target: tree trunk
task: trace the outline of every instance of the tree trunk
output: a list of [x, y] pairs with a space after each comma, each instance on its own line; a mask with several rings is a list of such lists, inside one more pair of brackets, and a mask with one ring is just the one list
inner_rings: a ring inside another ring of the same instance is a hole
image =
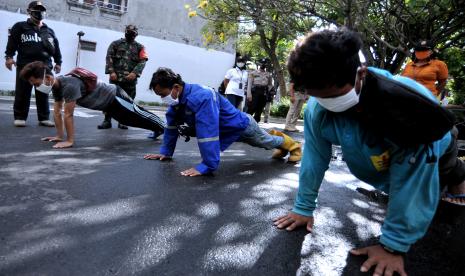
[[257, 22], [256, 22], [259, 35], [261, 43], [265, 51], [270, 59], [276, 74], [279, 84], [279, 88], [280, 96], [283, 97], [287, 95], [287, 91], [285, 78], [283, 69], [280, 64], [276, 52], [276, 48], [278, 37], [278, 33], [274, 30], [270, 39], [267, 39], [264, 31]]
[[275, 70], [276, 72], [276, 76], [279, 83], [279, 88], [280, 96], [283, 97], [287, 95], [287, 90], [286, 83], [284, 75], [284, 70], [282, 69], [275, 52], [270, 52], [268, 54]]

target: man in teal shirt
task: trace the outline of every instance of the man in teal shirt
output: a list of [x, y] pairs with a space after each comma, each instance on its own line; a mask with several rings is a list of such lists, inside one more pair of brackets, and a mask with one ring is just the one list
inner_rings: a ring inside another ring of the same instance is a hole
[[[330, 162], [332, 145], [340, 145], [347, 165], [352, 173], [358, 178], [390, 194], [386, 217], [381, 230], [382, 234], [378, 245], [352, 250], [351, 254], [368, 255], [368, 259], [362, 266], [361, 271], [365, 272], [375, 265], [375, 275], [391, 275], [395, 272], [406, 276], [402, 255], [408, 251], [411, 245], [424, 235], [435, 213], [441, 195], [440, 190], [442, 184], [447, 184], [449, 194], [465, 194], [465, 167], [462, 161], [457, 158], [456, 137], [447, 132], [443, 138], [432, 143], [430, 154], [440, 157], [438, 162], [428, 162], [428, 153], [422, 151], [416, 155], [416, 162], [409, 162], [412, 156], [406, 156], [405, 151], [396, 150], [395, 146], [386, 139], [380, 139], [374, 144], [369, 139], [371, 131], [365, 127], [352, 115], [359, 100], [359, 95], [368, 71], [401, 82], [434, 101], [433, 96], [426, 88], [407, 78], [392, 76], [389, 72], [374, 68], [361, 67], [358, 53], [362, 45], [360, 37], [356, 33], [347, 30], [323, 31], [309, 34], [290, 55], [288, 68], [295, 85], [304, 88], [307, 94], [312, 96], [305, 113], [305, 142], [299, 180], [299, 188], [293, 211], [274, 220], [277, 228], [285, 228], [290, 231], [300, 226], [306, 226], [308, 231], [312, 231], [314, 221], [313, 212], [317, 206], [317, 200], [320, 186]], [[463, 203], [460, 198], [457, 203]]]

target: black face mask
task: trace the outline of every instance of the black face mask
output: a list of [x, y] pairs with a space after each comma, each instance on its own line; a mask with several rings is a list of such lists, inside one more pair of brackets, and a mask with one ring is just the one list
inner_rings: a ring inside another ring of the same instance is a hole
[[126, 32], [125, 35], [126, 40], [130, 42], [134, 41], [137, 35], [138, 34], [136, 34], [132, 32]]
[[35, 20], [40, 21], [44, 19], [45, 13], [46, 12], [40, 11], [30, 11], [30, 16]]

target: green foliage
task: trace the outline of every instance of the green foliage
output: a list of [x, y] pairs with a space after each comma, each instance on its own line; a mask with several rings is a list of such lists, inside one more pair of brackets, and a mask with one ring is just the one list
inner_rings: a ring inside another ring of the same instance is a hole
[[[261, 45], [260, 43], [260, 39], [258, 35], [250, 34], [252, 35], [240, 35], [237, 44], [237, 51], [251, 58], [252, 60], [257, 61], [263, 58], [268, 58], [268, 55]], [[277, 40], [276, 54], [278, 58], [279, 63], [284, 69], [286, 64], [288, 55], [294, 46], [294, 40], [283, 39]]]
[[277, 102], [272, 105], [270, 109], [270, 115], [276, 117], [283, 117], [285, 118], [289, 110], [290, 102], [290, 101], [288, 97], [281, 97], [280, 101]]
[[[303, 12], [302, 7], [299, 0], [286, 0], [286, 3], [272, 0], [257, 0], [253, 1], [245, 0], [197, 0], [198, 4], [196, 8], [185, 6], [188, 11], [188, 17], [194, 17], [198, 16], [208, 21], [203, 31], [205, 45], [224, 43], [230, 38], [242, 40], [250, 40], [242, 45], [250, 56], [255, 58], [266, 57], [270, 60], [275, 78], [279, 83], [279, 91], [282, 96], [286, 95], [286, 89], [285, 72], [284, 67], [287, 55], [297, 34], [306, 32], [315, 24], [312, 18], [302, 18], [295, 16], [298, 12]], [[240, 43], [237, 48], [241, 49]]]
[[[290, 98], [288, 97], [282, 97], [279, 101], [273, 104], [270, 109], [270, 115], [276, 117], [280, 117], [284, 118], [286, 117], [290, 107]], [[307, 104], [305, 103], [302, 108], [299, 118], [303, 119], [305, 109]]]
[[447, 63], [449, 71], [449, 75], [453, 78], [448, 82], [447, 87], [448, 90], [451, 91], [452, 104], [463, 104], [465, 101], [465, 50], [457, 47], [453, 47], [446, 49], [442, 55], [443, 60]]

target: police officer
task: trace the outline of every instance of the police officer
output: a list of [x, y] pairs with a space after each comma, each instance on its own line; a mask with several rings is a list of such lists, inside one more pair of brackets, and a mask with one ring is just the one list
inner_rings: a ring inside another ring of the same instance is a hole
[[260, 122], [261, 116], [266, 104], [268, 91], [272, 90], [272, 75], [266, 71], [266, 64], [263, 60], [258, 70], [256, 70], [250, 73], [248, 78], [247, 93], [247, 99], [249, 106], [247, 112], [248, 113], [253, 116], [256, 122]]
[[[34, 61], [42, 61], [52, 69], [52, 56], [55, 63], [54, 70], [58, 74], [61, 70], [62, 58], [58, 41], [53, 30], [46, 25], [43, 21], [46, 11], [46, 7], [39, 1], [33, 1], [29, 3], [27, 11], [30, 17], [27, 21], [18, 22], [10, 29], [5, 54], [5, 66], [11, 71], [14, 64], [16, 67], [16, 78], [14, 108], [14, 125], [18, 127], [25, 127], [28, 115], [31, 95], [32, 85], [19, 77], [22, 68], [27, 64]], [[35, 95], [39, 125], [42, 126], [53, 127], [54, 123], [49, 120], [49, 112], [48, 94], [39, 93], [35, 89]], [[14, 58], [16, 52], [19, 53], [15, 62]]]
[[[147, 61], [148, 57], [144, 46], [136, 41], [135, 40], [138, 34], [138, 30], [136, 26], [132, 25], [128, 25], [125, 29], [125, 37], [117, 40], [111, 43], [107, 51], [105, 73], [110, 75], [110, 83], [118, 85], [133, 99], [136, 97], [136, 90], [137, 78], [141, 75]], [[109, 114], [105, 114], [105, 118], [101, 125], [98, 126], [99, 129], [106, 129], [111, 128], [111, 117]], [[126, 125], [118, 124], [118, 127], [122, 129], [127, 129]]]

